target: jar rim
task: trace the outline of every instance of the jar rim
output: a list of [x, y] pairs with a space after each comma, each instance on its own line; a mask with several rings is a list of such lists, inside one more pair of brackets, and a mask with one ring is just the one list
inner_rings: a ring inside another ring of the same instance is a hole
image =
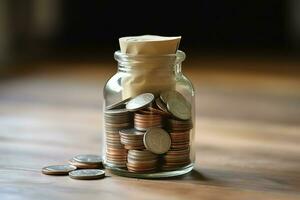
[[176, 63], [184, 61], [186, 57], [186, 55], [183, 51], [179, 50], [177, 50], [177, 52], [173, 54], [167, 54], [149, 55], [138, 55], [122, 53], [120, 50], [116, 50], [118, 51], [115, 51], [114, 56], [115, 60], [119, 62], [132, 60], [147, 59], [145, 60], [158, 59], [172, 59], [176, 58]]

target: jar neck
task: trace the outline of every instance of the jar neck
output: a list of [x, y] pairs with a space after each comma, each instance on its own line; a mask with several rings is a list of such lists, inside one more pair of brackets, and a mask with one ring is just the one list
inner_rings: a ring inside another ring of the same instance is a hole
[[185, 58], [185, 53], [181, 51], [178, 50], [176, 54], [158, 55], [133, 55], [121, 53], [120, 51], [116, 51], [114, 55], [115, 60], [119, 61], [118, 62], [118, 70], [119, 72], [130, 73], [138, 72], [139, 73], [148, 73], [150, 72], [154, 74], [157, 73], [181, 73], [181, 64], [182, 62]]

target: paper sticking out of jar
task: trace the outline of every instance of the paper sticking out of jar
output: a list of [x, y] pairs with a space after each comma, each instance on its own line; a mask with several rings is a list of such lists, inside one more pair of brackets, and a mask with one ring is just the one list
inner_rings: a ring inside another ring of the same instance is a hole
[[[174, 89], [175, 85], [175, 81], [172, 72], [175, 63], [176, 57], [175, 55], [177, 51], [180, 42], [181, 36], [175, 37], [168, 37], [152, 35], [145, 35], [141, 36], [124, 37], [119, 38], [121, 53], [127, 54], [129, 57], [129, 61], [128, 65], [132, 70], [129, 76], [123, 79], [122, 80], [123, 91], [122, 95], [123, 99], [136, 96], [142, 93], [149, 92], [153, 93], [154, 95], [158, 95], [161, 91]], [[174, 56], [168, 56], [166, 55], [173, 55]]]

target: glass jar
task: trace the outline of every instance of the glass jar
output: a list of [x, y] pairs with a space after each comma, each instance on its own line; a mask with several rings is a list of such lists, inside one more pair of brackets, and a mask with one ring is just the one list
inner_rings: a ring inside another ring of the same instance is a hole
[[178, 50], [176, 54], [160, 55], [132, 55], [126, 54], [116, 51], [114, 55], [115, 60], [118, 61], [118, 71], [106, 83], [104, 87], [103, 125], [103, 139], [102, 152], [105, 168], [115, 174], [123, 176], [139, 178], [159, 178], [176, 176], [185, 174], [192, 170], [195, 161], [194, 140], [195, 114], [195, 94], [193, 86], [191, 82], [181, 71], [182, 62], [185, 58], [185, 53]]

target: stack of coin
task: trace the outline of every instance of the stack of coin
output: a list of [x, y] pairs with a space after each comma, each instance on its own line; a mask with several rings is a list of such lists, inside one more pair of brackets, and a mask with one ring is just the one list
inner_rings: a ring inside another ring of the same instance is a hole
[[190, 163], [190, 158], [189, 154], [190, 150], [190, 129], [192, 129], [193, 125], [191, 120], [186, 120], [168, 119], [167, 122], [167, 128], [169, 132], [171, 139], [171, 148], [163, 157], [164, 162], [163, 163], [162, 169], [165, 170], [174, 170]]
[[186, 131], [176, 132], [172, 132], [170, 133], [171, 139], [171, 149], [176, 150], [185, 149], [189, 148], [190, 138], [190, 131], [188, 130]]
[[69, 160], [70, 165], [53, 165], [45, 167], [42, 169], [42, 173], [48, 175], [70, 175], [68, 176], [74, 179], [86, 180], [90, 180], [103, 178], [105, 177], [105, 173], [104, 171], [99, 169], [99, 168], [103, 168], [102, 162], [102, 158], [100, 155], [86, 154], [82, 154], [84, 155], [79, 155], [75, 156]]
[[85, 154], [83, 155], [79, 155], [75, 156], [71, 159], [69, 160], [69, 164], [75, 166], [79, 169], [94, 169], [103, 168], [102, 161], [102, 157], [98, 155]]
[[189, 151], [190, 145], [190, 130], [193, 126], [191, 118], [191, 105], [182, 94], [174, 90], [163, 91], [159, 96], [155, 98], [154, 94], [149, 93], [145, 93], [107, 106], [104, 114], [106, 134], [106, 164], [110, 167], [123, 168], [127, 167], [128, 171], [137, 173], [152, 172], [157, 170], [161, 166], [163, 170], [171, 170], [179, 168], [190, 163]]
[[128, 150], [123, 148], [117, 149], [119, 148], [107, 148], [106, 151], [106, 164], [110, 166], [111, 167], [125, 168], [126, 167], [127, 157], [127, 152]]
[[130, 112], [129, 112], [125, 109], [113, 109], [111, 110], [106, 110], [104, 114], [105, 125], [106, 139], [106, 163], [109, 165], [116, 167], [126, 167], [127, 151], [124, 147], [125, 146], [121, 143], [120, 138], [119, 131], [123, 129], [127, 129], [131, 127], [132, 125], [132, 116]]
[[128, 152], [128, 156], [127, 165], [128, 171], [138, 173], [155, 171], [157, 169], [158, 163], [158, 156], [147, 150], [129, 150]]
[[191, 163], [189, 153], [190, 155], [190, 149], [188, 148], [180, 150], [170, 150], [164, 155], [163, 160], [164, 160], [162, 168], [164, 170], [174, 170], [181, 167], [185, 166]]
[[180, 120], [172, 119], [168, 119], [166, 125], [168, 130], [172, 132], [180, 132], [189, 130], [193, 128], [193, 125], [191, 120]]
[[121, 142], [124, 146], [125, 149], [133, 150], [134, 149], [145, 149], [144, 143], [143, 142], [143, 138], [145, 133], [137, 130], [135, 129], [123, 129], [125, 130], [120, 130], [119, 133], [121, 138]]
[[155, 127], [162, 127], [162, 116], [158, 114], [155, 114], [151, 111], [142, 110], [140, 111], [135, 113], [134, 116], [134, 125], [135, 129], [142, 131], [146, 131], [148, 128]]

